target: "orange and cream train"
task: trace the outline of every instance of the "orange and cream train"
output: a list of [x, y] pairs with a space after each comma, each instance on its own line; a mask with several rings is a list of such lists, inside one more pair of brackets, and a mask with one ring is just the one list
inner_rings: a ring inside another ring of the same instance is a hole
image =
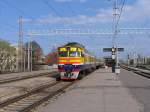
[[99, 67], [100, 65], [98, 61], [95, 57], [96, 56], [93, 56], [86, 50], [84, 46], [78, 43], [72, 42], [58, 48], [58, 69], [60, 73], [60, 79], [65, 80], [74, 80], [82, 77], [83, 73], [85, 73], [85, 72], [93, 70]]

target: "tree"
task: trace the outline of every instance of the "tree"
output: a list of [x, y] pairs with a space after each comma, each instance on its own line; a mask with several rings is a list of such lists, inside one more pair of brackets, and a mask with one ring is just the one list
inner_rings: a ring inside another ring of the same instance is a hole
[[16, 48], [12, 46], [11, 46], [9, 42], [2, 40], [0, 40], [0, 72], [11, 72], [15, 70], [16, 70]]

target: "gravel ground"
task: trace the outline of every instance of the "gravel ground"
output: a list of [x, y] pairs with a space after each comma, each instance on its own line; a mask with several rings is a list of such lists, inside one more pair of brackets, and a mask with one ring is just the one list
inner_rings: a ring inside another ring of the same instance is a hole
[[44, 85], [50, 82], [56, 81], [55, 80], [55, 78], [50, 77], [46, 77], [42, 76], [44, 77], [40, 77], [29, 79], [23, 80], [15, 82], [8, 83], [2, 84], [0, 86], [0, 102], [2, 102], [10, 98], [12, 98], [25, 93], [41, 85]]
[[53, 71], [57, 71], [57, 69], [51, 69], [49, 70], [42, 70], [38, 71], [26, 72], [18, 73], [4, 74], [0, 74], [0, 81], [1, 81], [12, 78], [15, 78], [18, 77], [16, 78], [20, 77], [33, 75], [37, 75], [43, 73], [48, 73]]

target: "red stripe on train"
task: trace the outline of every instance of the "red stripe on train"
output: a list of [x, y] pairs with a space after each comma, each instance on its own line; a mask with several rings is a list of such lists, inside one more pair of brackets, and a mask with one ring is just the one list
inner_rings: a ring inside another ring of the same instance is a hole
[[81, 62], [60, 62], [57, 64], [81, 64]]
[[[70, 72], [79, 72], [81, 70], [78, 69], [74, 69]], [[59, 69], [59, 72], [65, 72], [65, 70], [63, 69]]]
[[74, 60], [80, 60], [82, 58], [72, 57], [68, 57], [66, 58], [59, 58], [59, 60], [69, 60], [67, 59]]

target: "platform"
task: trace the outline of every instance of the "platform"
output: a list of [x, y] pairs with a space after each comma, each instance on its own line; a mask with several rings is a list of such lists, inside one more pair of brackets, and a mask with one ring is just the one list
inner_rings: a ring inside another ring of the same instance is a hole
[[54, 101], [45, 106], [42, 106], [36, 111], [41, 112], [140, 112], [140, 106], [136, 100], [129, 91], [128, 88], [125, 87], [120, 80], [114, 80], [115, 74], [111, 73], [111, 69], [99, 69], [76, 84], [71, 87], [67, 92], [60, 96]]

